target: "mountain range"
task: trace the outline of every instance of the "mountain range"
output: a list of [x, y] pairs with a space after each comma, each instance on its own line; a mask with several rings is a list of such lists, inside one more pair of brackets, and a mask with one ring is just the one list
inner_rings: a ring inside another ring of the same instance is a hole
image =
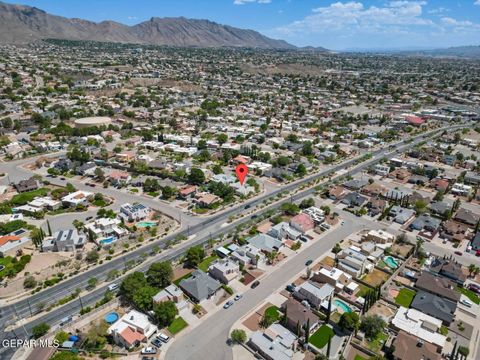
[[183, 17], [173, 18], [163, 18], [153, 17], [147, 21], [131, 26], [112, 21], [103, 21], [98, 23], [76, 18], [67, 18], [50, 14], [38, 8], [29, 6], [8, 4], [0, 2], [0, 43], [7, 44], [24, 44], [48, 38], [74, 40], [84, 40], [159, 45], [190, 47], [246, 47], [268, 49], [280, 49], [293, 50], [298, 48], [282, 40], [276, 40], [265, 36], [254, 30], [242, 29], [220, 24], [207, 20], [188, 19]]

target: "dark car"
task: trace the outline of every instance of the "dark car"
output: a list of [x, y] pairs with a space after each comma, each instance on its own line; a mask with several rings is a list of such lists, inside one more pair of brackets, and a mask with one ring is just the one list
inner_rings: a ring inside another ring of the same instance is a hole
[[454, 253], [459, 256], [462, 256], [464, 254], [460, 251], [455, 251]]
[[160, 339], [156, 338], [152, 340], [151, 343], [154, 346], [158, 348], [160, 348], [162, 345], [162, 341]]
[[313, 260], [308, 260], [305, 264], [306, 266], [310, 266], [313, 262]]
[[306, 236], [302, 235], [298, 238], [303, 242], [307, 242], [308, 240], [308, 238]]
[[253, 282], [251, 286], [252, 289], [254, 289], [261, 283], [257, 280]]
[[291, 284], [290, 284], [286, 286], [286, 290], [291, 293], [293, 293], [295, 290], [295, 286]]
[[470, 284], [466, 287], [470, 290], [480, 295], [480, 286], [479, 286], [475, 284]]
[[249, 204], [248, 204], [244, 206], [244, 209], [248, 209], [252, 206]]

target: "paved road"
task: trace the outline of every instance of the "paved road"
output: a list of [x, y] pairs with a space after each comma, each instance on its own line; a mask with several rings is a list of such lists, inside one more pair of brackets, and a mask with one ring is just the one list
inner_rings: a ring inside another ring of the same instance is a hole
[[366, 219], [356, 217], [346, 212], [342, 212], [341, 218], [345, 221], [344, 225], [337, 228], [316, 241], [307, 249], [299, 253], [284, 263], [280, 263], [275, 270], [264, 278], [260, 279], [260, 284], [257, 288], [246, 291], [242, 299], [226, 310], [222, 308], [217, 312], [200, 323], [196, 328], [174, 340], [166, 355], [166, 360], [225, 360], [232, 359], [232, 352], [226, 343], [230, 329], [236, 321], [255, 309], [263, 300], [273, 293], [277, 292], [282, 285], [289, 283], [291, 278], [300, 272], [305, 268], [305, 262], [310, 259], [316, 259], [328, 251], [338, 242], [365, 227], [380, 229], [382, 224], [372, 222]]
[[[294, 190], [300, 186], [312, 180], [333, 174], [354, 165], [356, 159], [351, 159], [296, 182], [286, 185], [271, 193], [250, 200], [243, 204], [207, 218], [196, 224], [189, 226], [184, 223], [181, 231], [151, 243], [144, 247], [133, 251], [94, 268], [75, 277], [70, 278], [52, 287], [18, 302], [13, 306], [0, 307], [0, 327], [4, 328], [15, 320], [26, 318], [37, 311], [33, 305], [55, 303], [58, 299], [70, 294], [78, 288], [84, 288], [90, 278], [94, 277], [101, 281], [105, 280], [108, 272], [114, 269], [123, 270], [129, 260], [140, 262], [144, 253], [150, 253], [155, 246], [164, 247], [166, 242], [174, 239], [178, 234], [185, 235], [197, 234], [193, 241], [185, 242], [171, 254], [163, 253], [152, 258], [148, 261], [156, 261], [173, 259], [179, 256], [190, 246], [207, 242], [214, 235], [227, 232], [233, 229], [241, 222], [246, 222], [250, 218], [245, 218], [232, 224], [222, 227], [227, 221], [230, 216], [242, 213], [247, 205], [252, 209], [268, 198], [273, 198], [281, 192]], [[80, 309], [80, 299], [56, 309], [24, 325], [25, 331], [30, 332], [32, 327], [39, 323], [44, 321], [53, 325], [59, 322], [64, 316], [77, 313]], [[362, 171], [385, 157], [392, 157], [397, 153], [385, 148], [372, 152], [373, 158], [356, 166], [348, 172], [352, 174]], [[9, 174], [11, 182], [14, 176], [25, 178], [24, 169], [19, 169], [18, 163], [0, 163], [0, 170]], [[283, 202], [299, 200], [314, 193], [314, 188], [299, 192], [288, 199], [256, 211], [255, 214], [260, 214], [270, 209], [278, 208]], [[436, 130], [420, 135], [407, 143], [399, 142], [397, 148], [398, 152], [404, 151], [423, 141], [425, 136], [434, 136], [440, 133], [440, 130]], [[84, 306], [94, 303], [101, 298], [106, 289], [106, 284], [81, 299]], [[1, 333], [0, 340], [4, 337], [11, 337], [12, 334]], [[454, 129], [463, 127], [463, 125], [455, 125], [447, 128]], [[11, 352], [4, 349], [4, 355], [11, 356]], [[154, 208], [159, 208], [159, 202], [152, 199], [155, 203]], [[143, 271], [147, 269], [148, 265], [138, 268]], [[108, 190], [115, 191], [117, 190], [98, 188], [99, 191]], [[133, 201], [131, 195], [125, 194], [129, 197], [127, 201]], [[150, 207], [149, 202], [145, 202]]]

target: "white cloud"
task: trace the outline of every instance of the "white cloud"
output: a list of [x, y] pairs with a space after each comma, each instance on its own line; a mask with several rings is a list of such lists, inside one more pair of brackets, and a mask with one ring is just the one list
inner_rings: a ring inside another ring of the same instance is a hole
[[313, 33], [331, 32], [337, 30], [368, 31], [379, 31], [389, 28], [398, 28], [412, 26], [432, 26], [433, 22], [429, 19], [422, 17], [422, 11], [426, 1], [391, 1], [382, 7], [373, 6], [365, 7], [362, 2], [350, 1], [348, 2], [337, 2], [325, 7], [319, 7], [312, 10], [312, 14], [303, 19], [286, 25], [277, 29], [280, 33], [291, 34], [308, 32]]
[[441, 20], [443, 24], [449, 27], [453, 27], [456, 31], [465, 30], [471, 30], [480, 29], [480, 24], [474, 23], [470, 21], [466, 20], [459, 20], [449, 17], [442, 17]]
[[250, 3], [266, 4], [271, 3], [271, 0], [234, 0], [233, 4], [234, 3], [236, 5], [244, 5]]
[[479, 5], [480, 7], [480, 0], [476, 0], [474, 4], [475, 5]]

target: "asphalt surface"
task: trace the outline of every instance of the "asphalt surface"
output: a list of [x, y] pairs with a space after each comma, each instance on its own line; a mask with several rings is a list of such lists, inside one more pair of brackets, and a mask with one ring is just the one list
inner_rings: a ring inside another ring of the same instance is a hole
[[[0, 328], [4, 328], [15, 323], [18, 327], [12, 332], [0, 333], [0, 343], [3, 338], [11, 338], [15, 336], [26, 338], [25, 332], [30, 334], [32, 327], [45, 321], [51, 325], [58, 324], [64, 316], [77, 314], [83, 306], [91, 305], [102, 298], [108, 285], [100, 286], [93, 291], [65, 305], [55, 308], [48, 313], [40, 315], [33, 320], [18, 323], [18, 320], [26, 318], [40, 311], [36, 306], [41, 303], [47, 306], [70, 294], [78, 288], [85, 288], [89, 279], [95, 277], [101, 282], [106, 279], [108, 272], [114, 269], [122, 271], [129, 261], [141, 262], [143, 253], [151, 253], [153, 248], [157, 246], [164, 248], [167, 241], [173, 240], [179, 235], [197, 235], [192, 240], [184, 242], [172, 251], [161, 253], [149, 258], [147, 264], [140, 265], [136, 270], [146, 272], [151, 262], [168, 260], [178, 258], [185, 250], [194, 245], [206, 243], [210, 239], [233, 229], [241, 223], [249, 221], [251, 217], [246, 217], [231, 224], [226, 224], [230, 216], [244, 212], [246, 207], [254, 214], [259, 215], [271, 209], [277, 209], [283, 202], [297, 201], [314, 193], [315, 189], [311, 188], [297, 193], [289, 198], [256, 211], [251, 210], [268, 198], [273, 198], [280, 193], [292, 191], [310, 181], [330, 175], [354, 165], [356, 159], [350, 159], [306, 178], [283, 186], [277, 190], [250, 200], [236, 207], [231, 208], [221, 213], [206, 218], [190, 217], [182, 214], [182, 229], [176, 233], [150, 243], [146, 246], [128, 253], [59, 283], [27, 298], [10, 305], [0, 308]], [[352, 175], [362, 171], [368, 167], [386, 157], [392, 157], [425, 140], [424, 138], [440, 134], [445, 129], [451, 130], [465, 126], [456, 125], [434, 130], [416, 137], [413, 141], [397, 143], [397, 149], [383, 148], [372, 152], [372, 158], [356, 166], [348, 172]], [[32, 175], [18, 166], [27, 162], [22, 160], [17, 162], [0, 163], [0, 172], [8, 173], [10, 181], [17, 181]], [[141, 201], [147, 205], [160, 210], [171, 211], [171, 208], [156, 200], [126, 194], [125, 202]], [[94, 190], [117, 198], [119, 191], [97, 187]], [[0, 349], [0, 359], [10, 359], [13, 354], [13, 349]], [[49, 180], [56, 184], [63, 184], [58, 178]], [[85, 186], [85, 190], [93, 189]], [[121, 198], [117, 203], [123, 203]], [[105, 191], [112, 191], [111, 195]], [[119, 282], [121, 278], [114, 281]], [[71, 180], [67, 179], [65, 183]]]
[[233, 358], [231, 349], [226, 343], [229, 336], [231, 327], [241, 318], [254, 310], [266, 298], [277, 291], [285, 284], [290, 283], [290, 279], [303, 270], [307, 260], [314, 260], [331, 249], [336, 243], [346, 238], [351, 234], [361, 230], [368, 224], [369, 227], [380, 229], [383, 225], [379, 223], [372, 223], [368, 220], [359, 218], [346, 212], [341, 215], [344, 225], [340, 225], [334, 230], [317, 240], [305, 250], [300, 252], [283, 263], [278, 264], [276, 269], [259, 280], [260, 284], [257, 288], [247, 290], [240, 301], [235, 302], [233, 306], [227, 309], [220, 308], [217, 312], [203, 321], [192, 330], [176, 339], [168, 350], [166, 356], [166, 360], [229, 360]]

